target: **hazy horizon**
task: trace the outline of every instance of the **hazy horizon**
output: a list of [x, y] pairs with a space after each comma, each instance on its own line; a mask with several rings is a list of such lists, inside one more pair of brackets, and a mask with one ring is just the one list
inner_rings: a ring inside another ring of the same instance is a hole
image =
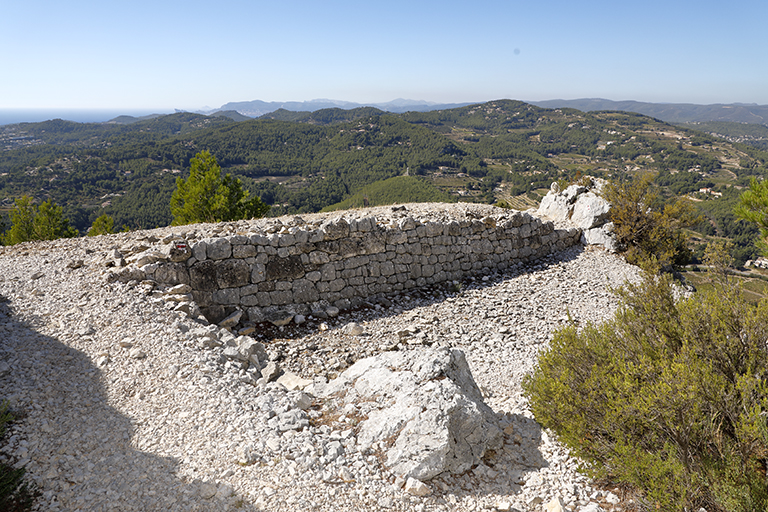
[[[139, 117], [157, 114], [162, 115], [175, 113], [178, 109], [170, 108], [155, 109], [149, 108], [142, 109], [118, 108], [88, 109], [66, 108], [0, 108], [0, 126], [11, 124], [40, 122], [55, 119], [60, 119], [83, 123], [96, 123], [105, 122], [123, 115]], [[356, 103], [340, 99], [320, 98], [315, 98], [311, 100], [288, 100], [280, 101], [256, 99], [243, 101], [258, 101], [282, 103], [295, 103], [319, 101], [331, 101], [343, 103]], [[194, 110], [178, 110], [193, 112], [213, 112], [218, 110], [227, 103], [237, 103], [237, 101], [230, 101], [218, 107], [205, 106]], [[571, 100], [597, 99], [618, 102], [640, 100], [628, 99], [615, 100], [607, 98], [585, 97], [583, 98], [575, 98]], [[563, 100], [568, 101], [564, 98], [551, 98], [538, 100], [519, 100], [529, 103]], [[438, 103], [430, 100], [408, 98], [415, 104], [423, 103], [436, 104]], [[663, 102], [645, 102], [643, 103], [708, 105], [686, 102]], [[495, 98], [491, 100], [456, 102], [457, 103], [481, 103], [503, 99], [516, 99], [514, 98]], [[382, 104], [391, 102], [401, 98], [381, 102], [361, 102], [361, 104]], [[728, 104], [756, 105], [761, 105], [756, 103], [735, 102]], [[707, 104], [714, 105], [719, 103]]]

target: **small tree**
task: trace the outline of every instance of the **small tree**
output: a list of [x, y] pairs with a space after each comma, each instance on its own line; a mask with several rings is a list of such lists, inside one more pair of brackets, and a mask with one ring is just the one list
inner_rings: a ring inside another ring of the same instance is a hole
[[269, 210], [269, 206], [263, 203], [258, 196], [248, 198], [250, 192], [243, 190], [241, 181], [227, 173], [222, 179], [221, 169], [216, 160], [207, 150], [197, 154], [190, 162], [190, 177], [186, 180], [178, 177], [176, 190], [172, 194], [170, 206], [172, 215], [174, 216], [173, 225], [183, 225], [192, 223], [229, 221], [263, 217]]
[[768, 245], [766, 241], [768, 238], [768, 181], [765, 180], [759, 181], [753, 178], [750, 183], [749, 190], [745, 191], [740, 197], [739, 203], [735, 210], [736, 215], [745, 220], [756, 223], [760, 230], [762, 239], [759, 245], [764, 253], [768, 252]]
[[87, 236], [96, 236], [106, 234], [110, 234], [114, 233], [114, 220], [110, 215], [104, 214], [97, 218], [87, 232]]
[[70, 238], [78, 235], [77, 231], [69, 225], [69, 221], [63, 217], [63, 209], [49, 200], [41, 203], [36, 209], [30, 197], [25, 195], [16, 200], [13, 208], [10, 213], [12, 223], [11, 227], [2, 237], [3, 244], [11, 245], [34, 240], [51, 240], [59, 238]]
[[662, 269], [668, 269], [673, 265], [685, 263], [691, 257], [681, 228], [698, 224], [701, 220], [690, 201], [681, 198], [671, 203], [664, 203], [653, 183], [654, 174], [649, 173], [630, 182], [617, 184], [609, 183], [603, 195], [611, 204], [611, 220], [614, 224], [614, 230], [620, 249], [625, 252], [627, 260], [632, 263], [639, 263], [648, 259], [656, 259]]

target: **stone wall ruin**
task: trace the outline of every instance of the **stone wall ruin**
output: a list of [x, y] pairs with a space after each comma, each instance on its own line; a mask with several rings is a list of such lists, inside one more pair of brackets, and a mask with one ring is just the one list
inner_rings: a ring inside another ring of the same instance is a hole
[[556, 229], [552, 221], [544, 221], [528, 213], [480, 205], [420, 204], [348, 211], [340, 213], [233, 223], [218, 228], [219, 233], [195, 231], [194, 226], [183, 229], [130, 258], [128, 266], [119, 272], [120, 279], [151, 280], [166, 288], [176, 286], [177, 292], [191, 297], [207, 320], [217, 323], [239, 311], [254, 323], [309, 314], [321, 317], [329, 313], [358, 306], [362, 302], [402, 291], [504, 269], [562, 250], [579, 242], [581, 232], [578, 228]]

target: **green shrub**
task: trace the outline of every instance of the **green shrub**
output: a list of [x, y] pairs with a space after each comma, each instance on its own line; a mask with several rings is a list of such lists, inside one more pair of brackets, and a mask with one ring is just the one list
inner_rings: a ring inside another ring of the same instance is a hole
[[634, 487], [644, 496], [647, 508], [668, 511], [694, 510], [703, 506], [708, 512], [768, 510], [766, 463], [768, 456], [768, 380], [763, 379], [768, 371], [768, 300], [752, 307], [734, 286], [718, 284], [712, 289], [675, 302], [670, 275], [656, 275], [648, 271], [639, 285], [627, 285], [618, 291], [622, 304], [613, 319], [599, 326], [590, 324], [579, 331], [574, 325], [556, 332], [550, 347], [540, 357], [537, 367], [523, 384], [537, 422], [553, 430], [573, 454], [585, 460], [584, 472], [595, 478], [605, 478]]
[[[24, 479], [25, 469], [21, 468], [16, 469], [9, 465], [4, 464], [0, 464], [0, 510], [10, 512], [22, 512], [30, 509], [33, 504], [36, 492]], [[3, 401], [0, 405], [0, 440], [4, 437], [7, 425], [15, 418], [9, 410], [8, 401]]]
[[689, 200], [681, 198], [667, 204], [661, 199], [658, 189], [653, 184], [654, 174], [648, 173], [630, 182], [624, 183], [609, 183], [602, 194], [612, 205], [610, 215], [618, 245], [628, 262], [636, 264], [653, 257], [663, 269], [668, 270], [674, 265], [685, 264], [690, 258], [691, 254], [686, 244], [686, 238], [681, 228], [699, 224], [702, 220]]

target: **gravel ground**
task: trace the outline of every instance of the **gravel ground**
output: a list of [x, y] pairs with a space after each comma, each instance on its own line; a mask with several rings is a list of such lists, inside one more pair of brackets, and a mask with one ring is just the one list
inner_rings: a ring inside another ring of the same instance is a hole
[[[420, 345], [455, 346], [465, 351], [474, 376], [506, 431], [504, 449], [464, 475], [440, 476], [428, 482], [429, 496], [409, 495], [375, 456], [357, 452], [351, 418], [327, 418], [316, 402], [307, 410], [309, 422], [284, 431], [276, 423], [298, 408], [303, 396], [276, 384], [256, 384], [246, 368], [223, 357], [220, 346], [234, 336], [214, 326], [207, 326], [170, 310], [169, 304], [143, 287], [108, 282], [101, 260], [123, 239], [117, 236], [42, 242], [0, 249], [0, 392], [23, 417], [8, 432], [0, 459], [18, 461], [41, 491], [38, 510], [288, 510], [443, 510], [540, 510], [555, 497], [574, 511], [618, 510], [616, 494], [594, 488], [576, 472], [577, 461], [533, 421], [520, 387], [556, 328], [570, 317], [578, 322], [601, 321], [614, 312], [617, 300], [608, 289], [638, 276], [635, 268], [603, 250], [577, 247], [525, 267], [404, 294], [327, 319], [309, 319], [300, 326], [277, 327], [261, 325], [250, 336], [264, 343], [271, 361], [305, 378], [332, 378], [356, 360], [386, 350], [409, 350]], [[362, 325], [364, 333], [353, 337], [343, 328], [352, 321]], [[70, 264], [81, 258], [84, 266]]]

